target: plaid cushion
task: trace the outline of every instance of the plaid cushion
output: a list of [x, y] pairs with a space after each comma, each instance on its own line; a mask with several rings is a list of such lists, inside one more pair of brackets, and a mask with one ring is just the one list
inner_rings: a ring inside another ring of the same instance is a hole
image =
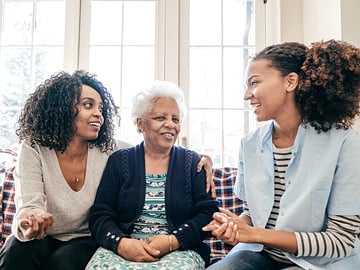
[[[228, 210], [238, 215], [240, 215], [242, 211], [242, 201], [235, 196], [233, 192], [233, 188], [235, 184], [236, 176], [237, 172], [237, 168], [225, 167], [223, 168], [217, 168], [213, 169], [213, 180], [215, 184], [216, 194], [216, 198], [219, 202], [219, 206]], [[210, 259], [210, 263], [213, 263], [222, 258], [229, 252], [232, 246], [224, 243], [220, 240], [217, 240], [214, 236], [204, 241], [210, 245], [211, 250]]]
[[2, 246], [7, 236], [11, 234], [11, 225], [15, 211], [14, 194], [14, 185], [13, 172], [15, 168], [16, 158], [17, 154], [13, 151], [9, 149], [4, 149], [0, 148], [0, 203], [0, 247]]

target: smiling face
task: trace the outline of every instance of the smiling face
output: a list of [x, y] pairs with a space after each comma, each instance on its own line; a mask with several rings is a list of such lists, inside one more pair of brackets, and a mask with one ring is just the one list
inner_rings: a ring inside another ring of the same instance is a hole
[[288, 76], [282, 76], [280, 72], [271, 66], [271, 62], [269, 60], [261, 59], [253, 61], [249, 66], [247, 73], [246, 91], [245, 94], [244, 99], [249, 101], [258, 121], [264, 121], [281, 118], [287, 114], [288, 110], [288, 106], [294, 107], [295, 102], [294, 97], [294, 88], [290, 81], [292, 74]]
[[89, 86], [83, 84], [79, 102], [76, 106], [78, 114], [75, 119], [75, 125], [77, 129], [74, 137], [80, 138], [86, 141], [96, 139], [104, 120], [102, 113], [102, 100], [99, 94], [96, 90]]
[[138, 129], [143, 131], [144, 140], [146, 148], [151, 151], [159, 153], [165, 153], [169, 151], [176, 141], [181, 128], [179, 120], [179, 111], [177, 103], [173, 99], [169, 98], [159, 98], [154, 102], [152, 107], [150, 111], [141, 119], [137, 119], [137, 123]]

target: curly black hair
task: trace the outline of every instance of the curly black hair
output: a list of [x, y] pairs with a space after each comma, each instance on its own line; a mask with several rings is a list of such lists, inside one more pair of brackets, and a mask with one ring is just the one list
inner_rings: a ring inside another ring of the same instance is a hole
[[28, 139], [32, 145], [37, 144], [63, 152], [67, 147], [71, 139], [74, 135], [76, 131], [76, 127], [74, 121], [78, 113], [77, 109], [73, 112], [80, 100], [82, 85], [90, 86], [98, 92], [103, 102], [102, 114], [104, 118], [104, 122], [96, 139], [89, 141], [90, 147], [97, 147], [103, 152], [115, 149], [116, 146], [113, 137], [115, 128], [113, 122], [113, 118], [118, 115], [118, 111], [112, 96], [105, 86], [101, 82], [97, 80], [96, 75], [90, 73], [82, 70], [77, 70], [72, 74], [62, 71], [53, 75], [38, 86], [34, 92], [30, 95], [21, 111], [17, 124], [16, 133], [20, 140]]
[[295, 101], [301, 115], [302, 119], [304, 125], [309, 124], [314, 127], [318, 132], [327, 131], [333, 127], [348, 129], [353, 124], [354, 120], [360, 113], [359, 107], [360, 101], [360, 49], [346, 42], [333, 40], [312, 43], [309, 48], [303, 44], [295, 42], [287, 42], [280, 44], [268, 46], [254, 57], [253, 61], [261, 59], [269, 60], [269, 65], [278, 70], [284, 77], [293, 71], [299, 75], [299, 84], [295, 96]]
[[309, 123], [318, 130], [326, 131], [334, 126], [338, 128], [343, 128], [347, 129], [353, 125], [354, 120], [360, 113], [359, 109], [360, 103], [360, 49], [344, 41], [328, 40], [330, 41], [313, 43], [308, 51], [306, 59], [302, 67], [303, 73], [301, 74], [299, 88], [296, 95], [296, 102], [300, 109], [304, 121]]

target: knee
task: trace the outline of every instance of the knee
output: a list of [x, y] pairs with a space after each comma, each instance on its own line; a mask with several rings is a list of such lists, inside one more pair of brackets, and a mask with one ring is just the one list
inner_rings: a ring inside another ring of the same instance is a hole
[[0, 269], [32, 269], [31, 266], [34, 265], [38, 266], [41, 264], [41, 260], [45, 255], [46, 250], [42, 240], [34, 240], [26, 242], [22, 242], [17, 239], [13, 236], [9, 236], [5, 243], [0, 252]]

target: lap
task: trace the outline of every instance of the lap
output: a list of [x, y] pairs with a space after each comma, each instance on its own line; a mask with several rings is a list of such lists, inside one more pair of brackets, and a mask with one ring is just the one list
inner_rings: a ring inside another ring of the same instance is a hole
[[95, 241], [89, 237], [76, 238], [69, 241], [60, 241], [48, 236], [42, 239], [35, 239], [30, 241], [22, 242], [17, 239], [13, 236], [10, 236], [5, 243], [0, 252], [0, 269], [9, 269], [14, 270], [21, 269], [25, 269], [29, 270], [34, 269], [49, 269], [53, 270], [58, 269], [83, 269], [97, 248]]
[[221, 260], [208, 267], [207, 270], [260, 270], [264, 269], [271, 270], [277, 270], [277, 263], [273, 260], [264, 252], [257, 252], [245, 250], [240, 250], [230, 254], [225, 257]]
[[134, 270], [143, 269], [141, 270], [150, 269], [165, 269], [169, 270], [172, 269], [181, 270], [181, 269], [188, 270], [186, 269], [200, 270], [205, 269], [205, 263], [199, 254], [194, 251], [190, 250], [184, 251], [175, 251], [164, 256], [157, 262], [141, 263], [143, 262], [131, 262], [124, 259], [120, 256], [115, 254], [111, 251], [103, 248], [99, 248], [91, 259], [86, 268], [86, 270], [93, 270], [112, 269], [116, 270], [125, 269]]

